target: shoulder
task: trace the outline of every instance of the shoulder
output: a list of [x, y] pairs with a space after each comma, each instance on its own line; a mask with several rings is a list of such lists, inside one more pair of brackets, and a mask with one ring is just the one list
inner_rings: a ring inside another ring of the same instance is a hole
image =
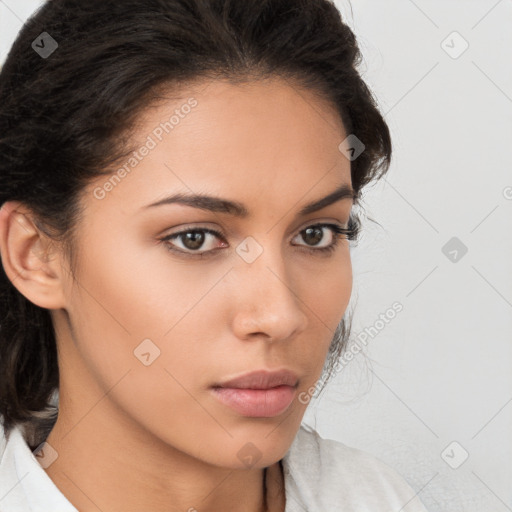
[[[286, 494], [290, 501], [299, 503], [309, 512], [316, 510], [334, 510], [334, 506], [342, 505], [347, 512], [389, 512], [397, 509], [403, 512], [426, 512], [415, 491], [396, 471], [373, 455], [331, 439], [322, 438], [316, 431], [301, 426], [288, 452], [283, 460]], [[301, 510], [290, 505], [289, 511]]]
[[19, 423], [7, 435], [0, 423], [0, 510], [12, 512], [46, 512], [50, 511], [69, 512], [78, 512], [59, 490], [36, 459], [25, 439], [25, 430]]
[[27, 503], [23, 495], [20, 483], [22, 481], [18, 470], [16, 457], [20, 450], [20, 444], [17, 438], [18, 431], [15, 426], [11, 431], [6, 432], [1, 424], [0, 426], [0, 510], [12, 510], [23, 510]]

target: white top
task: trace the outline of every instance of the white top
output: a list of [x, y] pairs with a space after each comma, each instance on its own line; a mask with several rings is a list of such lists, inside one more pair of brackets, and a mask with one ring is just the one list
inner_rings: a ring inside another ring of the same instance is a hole
[[[283, 461], [286, 504], [285, 512], [427, 512], [414, 491], [399, 474], [374, 456], [336, 441], [322, 438], [316, 431], [310, 431], [301, 426]], [[0, 512], [78, 512], [49, 477], [30, 449], [19, 426], [13, 429], [7, 443], [0, 425]]]

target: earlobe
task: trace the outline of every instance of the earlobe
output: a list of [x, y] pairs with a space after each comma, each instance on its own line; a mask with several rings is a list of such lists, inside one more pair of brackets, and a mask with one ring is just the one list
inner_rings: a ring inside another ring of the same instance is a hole
[[53, 245], [46, 235], [37, 228], [30, 210], [20, 203], [12, 201], [4, 203], [0, 211], [0, 250], [1, 262], [7, 276], [11, 282], [28, 300], [36, 305], [46, 309], [59, 309], [64, 307], [63, 282], [63, 270], [60, 264], [60, 255], [56, 252], [52, 254]]

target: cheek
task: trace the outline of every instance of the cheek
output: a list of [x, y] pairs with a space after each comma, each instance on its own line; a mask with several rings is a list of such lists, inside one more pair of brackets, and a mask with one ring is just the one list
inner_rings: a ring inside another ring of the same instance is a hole
[[[204, 348], [209, 346], [208, 332], [212, 326], [211, 322], [215, 317], [214, 307], [219, 294], [208, 296], [208, 291], [225, 272], [217, 272], [208, 281], [178, 265], [162, 264], [161, 258], [151, 258], [156, 249], [118, 259], [114, 253], [105, 249], [102, 258], [89, 264], [84, 260], [77, 278], [80, 284], [73, 292], [70, 314], [75, 336], [75, 343], [82, 364], [98, 386], [101, 394], [108, 392], [111, 400], [142, 424], [155, 422], [162, 426], [182, 425], [184, 416], [197, 418], [198, 423], [208, 421], [202, 408], [189, 394], [197, 389], [204, 376], [201, 371], [212, 365], [212, 355]], [[190, 343], [191, 338], [202, 342]], [[217, 428], [212, 421], [211, 428]]]
[[86, 291], [80, 287], [80, 299], [90, 313], [102, 324], [102, 328], [110, 326], [124, 336], [130, 336], [134, 342], [139, 338], [160, 338], [197, 304], [209, 289], [197, 265], [192, 265], [184, 260], [171, 259], [163, 246], [149, 243], [137, 243], [133, 234], [119, 234], [115, 240], [106, 236], [94, 249], [94, 254], [102, 254], [100, 259], [89, 256], [81, 266], [79, 279], [85, 284]]
[[311, 334], [303, 338], [315, 338], [315, 343], [306, 344], [302, 347], [305, 351], [304, 360], [311, 361], [311, 373], [319, 376], [337, 327], [346, 312], [351, 296], [353, 285], [352, 269], [350, 255], [347, 247], [336, 257], [336, 261], [325, 265], [320, 272], [316, 272], [314, 282], [306, 279], [301, 280], [302, 292], [301, 298], [304, 303], [304, 310], [310, 318], [310, 326]]
[[[102, 378], [110, 384], [131, 368], [145, 368], [138, 356], [150, 352], [150, 360], [157, 356], [154, 364], [172, 369], [177, 368], [184, 371], [204, 356], [204, 342], [201, 346], [188, 344], [187, 337], [205, 341], [206, 332], [219, 324], [218, 309], [222, 303], [219, 299], [223, 292], [221, 279], [229, 268], [221, 265], [193, 264], [170, 257], [163, 246], [139, 245], [126, 235], [120, 234], [115, 239], [110, 236], [98, 235], [89, 239], [101, 241], [92, 246], [84, 243], [87, 250], [83, 255], [77, 279], [79, 283], [71, 293], [70, 314], [81, 354]], [[101, 254], [101, 258], [95, 258], [94, 254]]]
[[339, 249], [338, 254], [326, 263], [318, 262], [317, 267], [308, 272], [302, 271], [296, 279], [300, 286], [300, 296], [305, 305], [304, 307], [321, 323], [334, 329], [341, 319], [345, 312], [351, 297], [353, 281], [351, 260], [348, 245]]

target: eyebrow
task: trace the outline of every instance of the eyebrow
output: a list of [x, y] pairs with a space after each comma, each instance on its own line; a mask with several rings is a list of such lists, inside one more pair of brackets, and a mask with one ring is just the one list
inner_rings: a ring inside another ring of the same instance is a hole
[[[236, 217], [245, 218], [249, 217], [249, 210], [240, 202], [202, 194], [193, 194], [177, 193], [145, 206], [144, 205], [143, 209], [151, 208], [163, 205], [174, 204], [180, 204], [212, 212], [232, 215]], [[331, 193], [324, 197], [307, 204], [298, 212], [297, 216], [304, 216], [322, 209], [338, 201], [349, 198], [353, 200], [357, 197], [350, 185], [344, 183]]]

